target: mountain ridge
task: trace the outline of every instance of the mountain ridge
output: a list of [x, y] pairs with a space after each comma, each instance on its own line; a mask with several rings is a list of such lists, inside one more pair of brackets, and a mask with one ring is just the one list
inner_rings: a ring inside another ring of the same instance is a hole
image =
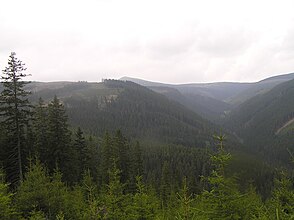
[[[203, 117], [211, 121], [215, 122], [219, 121], [219, 118], [223, 117], [235, 108], [246, 101], [259, 94], [264, 94], [272, 89], [281, 83], [294, 79], [294, 73], [287, 74], [284, 74], [271, 77], [252, 83], [228, 82], [204, 83], [174, 84], [169, 84], [149, 81], [127, 77], [120, 78], [124, 81], [131, 81], [147, 87], [154, 91], [162, 94], [172, 100], [179, 102]], [[176, 89], [179, 92], [175, 92]]]
[[236, 134], [244, 140], [244, 145], [254, 150], [268, 154], [273, 158], [278, 159], [281, 161], [290, 159], [287, 149], [294, 151], [294, 131], [292, 127], [293, 125], [294, 111], [294, 79], [291, 80], [281, 83], [276, 86], [269, 91], [263, 94], [259, 94], [247, 100], [236, 108], [228, 115], [224, 125], [229, 130], [236, 132]]
[[142, 79], [134, 77], [122, 76], [124, 77], [119, 78], [119, 80], [128, 81], [133, 81], [138, 80], [139, 83], [138, 84], [144, 83], [149, 84], [156, 84], [160, 86], [166, 85], [173, 86], [178, 86], [185, 85], [189, 86], [194, 85], [202, 85], [221, 84], [251, 84], [268, 81], [275, 80], [285, 79], [289, 80], [294, 78], [294, 72], [290, 72], [290, 73], [279, 74], [274, 76], [272, 76], [253, 82], [247, 82], [229, 81], [209, 82], [200, 82], [178, 83], [173, 83], [157, 82], [149, 80]]
[[42, 97], [46, 103], [50, 102], [55, 95], [64, 103], [71, 123], [75, 127], [79, 126], [88, 133], [100, 136], [107, 130], [112, 132], [115, 129], [119, 128], [131, 138], [141, 138], [158, 140], [165, 143], [169, 143], [196, 146], [206, 146], [207, 142], [213, 143], [212, 136], [215, 132], [220, 130], [210, 122], [197, 114], [180, 103], [170, 100], [163, 95], [155, 92], [145, 87], [132, 82], [126, 82], [115, 80], [105, 80], [104, 82], [98, 83], [93, 83], [81, 82], [65, 84], [59, 84], [59, 88], [54, 87], [51, 90], [48, 83], [42, 90], [43, 84], [39, 83], [31, 85], [33, 93], [31, 97], [31, 101], [36, 103], [39, 97]]

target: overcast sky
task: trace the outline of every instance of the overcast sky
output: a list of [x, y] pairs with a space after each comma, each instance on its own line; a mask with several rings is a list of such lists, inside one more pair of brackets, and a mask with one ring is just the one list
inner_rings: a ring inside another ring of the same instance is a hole
[[294, 0], [288, 0], [204, 0], [200, 1], [194, 0], [145, 0], [12, 0], [0, 0], [0, 65], [1, 71], [7, 64], [8, 57], [11, 51], [16, 52], [18, 58], [26, 64], [28, 73], [32, 74], [29, 80], [48, 81], [71, 80], [101, 81], [102, 78], [119, 78], [123, 76], [135, 77], [155, 81], [175, 83], [228, 81], [256, 81], [271, 76], [285, 73], [294, 72]]

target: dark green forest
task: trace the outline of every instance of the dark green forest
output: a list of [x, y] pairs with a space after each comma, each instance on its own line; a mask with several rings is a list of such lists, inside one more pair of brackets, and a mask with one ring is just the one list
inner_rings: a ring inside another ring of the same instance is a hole
[[[284, 97], [292, 96], [293, 80], [274, 88], [264, 97], [272, 97], [274, 93], [280, 95], [275, 99], [281, 109], [267, 108], [264, 114], [257, 114], [247, 130], [242, 125], [244, 117], [250, 117], [252, 106], [261, 106], [257, 109], [274, 106], [269, 98], [256, 97], [242, 104], [249, 107], [239, 117], [242, 107], [234, 111], [223, 125], [216, 125], [180, 104], [135, 83], [115, 80], [106, 80], [98, 85], [85, 82], [60, 86], [56, 84], [54, 89], [46, 88], [38, 91], [36, 84], [28, 82], [25, 65], [11, 52], [7, 66], [2, 72], [0, 102], [0, 219], [86, 219], [136, 219], [140, 220], [151, 219], [294, 219], [294, 210], [293, 167], [294, 159], [292, 155], [293, 125], [286, 126], [276, 132], [284, 123], [293, 117], [292, 100], [288, 100], [286, 106], [282, 105]], [[274, 117], [270, 110], [287, 112], [275, 117], [278, 124], [269, 120]], [[260, 137], [254, 136], [254, 131], [263, 136], [264, 142], [256, 142]], [[277, 138], [266, 138], [272, 133], [276, 133]], [[289, 117], [279, 117], [285, 113]], [[273, 125], [275, 130], [269, 130]], [[240, 141], [240, 136], [245, 139]]]

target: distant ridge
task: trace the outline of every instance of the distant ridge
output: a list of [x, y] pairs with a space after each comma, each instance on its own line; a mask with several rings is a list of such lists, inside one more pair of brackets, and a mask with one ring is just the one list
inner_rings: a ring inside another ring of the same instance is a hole
[[228, 102], [234, 105], [239, 105], [244, 102], [257, 95], [259, 95], [264, 94], [280, 84], [291, 80], [294, 79], [294, 73], [290, 73], [288, 74], [280, 75], [267, 78], [258, 82], [252, 84], [250, 88], [241, 92], [235, 96], [230, 99], [226, 100]]
[[138, 78], [131, 77], [125, 76], [120, 78], [120, 80], [127, 81], [131, 81], [144, 86], [181, 86], [186, 85], [184, 86], [203, 85], [223, 84], [254, 84], [269, 81], [287, 81], [293, 79], [294, 79], [294, 72], [292, 73], [281, 74], [274, 76], [273, 76], [263, 79], [259, 81], [253, 82], [219, 82], [199, 83], [184, 83], [176, 84], [160, 82], [155, 82]]
[[176, 84], [171, 84], [155, 82], [140, 79], [128, 77], [123, 77], [119, 80], [130, 81], [146, 87], [165, 87], [174, 88], [176, 89], [183, 94], [189, 94], [205, 96], [222, 101], [223, 101], [228, 98], [230, 98], [232, 94], [235, 94], [240, 92], [246, 89], [252, 83], [243, 83], [227, 82], [205, 83], [198, 83]]
[[125, 81], [130, 81], [136, 83], [140, 85], [149, 87], [150, 86], [169, 86], [167, 87], [173, 86], [172, 84], [168, 84], [156, 82], [149, 81], [137, 78], [134, 78], [125, 76], [125, 77], [120, 78], [120, 80]]
[[262, 80], [258, 82], [263, 82], [275, 80], [284, 81], [286, 81], [294, 79], [294, 73], [287, 73], [289, 74], [284, 74], [270, 77]]
[[121, 80], [134, 82], [143, 86], [150, 87], [165, 87], [174, 88], [183, 94], [191, 94], [205, 96], [234, 105], [238, 105], [258, 94], [263, 94], [271, 89], [277, 85], [284, 82], [294, 79], [294, 73], [288, 73], [267, 78], [260, 81], [251, 83], [233, 82], [226, 82], [204, 83], [199, 83], [177, 84], [171, 84], [156, 82], [149, 81], [135, 78], [127, 77], [122, 77]]

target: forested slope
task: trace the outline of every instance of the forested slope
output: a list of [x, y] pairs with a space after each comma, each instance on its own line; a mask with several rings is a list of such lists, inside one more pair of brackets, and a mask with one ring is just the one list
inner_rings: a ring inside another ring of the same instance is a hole
[[208, 119], [213, 122], [220, 119], [224, 114], [224, 112], [229, 111], [232, 107], [231, 105], [227, 103], [208, 96], [192, 93], [182, 93], [178, 90], [176, 88], [164, 87], [160, 87], [156, 86], [158, 87], [147, 87], [154, 91], [158, 93], [162, 94], [171, 100], [175, 101], [181, 104], [187, 108], [203, 117], [203, 118]]
[[[30, 83], [21, 79], [26, 77], [24, 65], [11, 53], [8, 64], [1, 77], [0, 112], [0, 219], [8, 220], [13, 219], [59, 219], [103, 219], [107, 220], [122, 219], [261, 219], [294, 219], [294, 190], [290, 172], [286, 169], [282, 172], [274, 170], [258, 157], [244, 153], [231, 135], [220, 132], [219, 127], [212, 124], [184, 106], [138, 84], [113, 80], [106, 80], [102, 83], [72, 82]], [[227, 126], [243, 136], [245, 144], [253, 149], [254, 144], [263, 144], [254, 149], [260, 153], [274, 153], [277, 160], [282, 158], [280, 152], [292, 143], [293, 133], [293, 80], [292, 80], [246, 102], [232, 113]], [[290, 156], [293, 149], [289, 148]]]
[[132, 82], [127, 82], [112, 80], [107, 80], [102, 83], [88, 83], [82, 82], [68, 85], [58, 89], [48, 89], [40, 90], [32, 96], [32, 100], [36, 100], [39, 96], [46, 100], [52, 98], [55, 94], [63, 101], [68, 113], [70, 121], [73, 126], [80, 126], [89, 133], [96, 135], [101, 136], [105, 130], [113, 131], [119, 128], [128, 136], [152, 141], [157, 141], [166, 143], [181, 144], [202, 147], [206, 146], [211, 140], [211, 136], [219, 129], [192, 111], [186, 108], [180, 104], [148, 89]]
[[[291, 80], [278, 85], [268, 92], [264, 94], [258, 95], [241, 104], [239, 107], [232, 111], [227, 122], [227, 126], [232, 130], [244, 141], [244, 145], [259, 151], [266, 152], [276, 159], [280, 156], [283, 158], [290, 158], [286, 149], [294, 149], [294, 132], [291, 128], [291, 122], [289, 125], [289, 130], [285, 124], [294, 118], [294, 80]], [[284, 126], [284, 129], [280, 129]]]
[[280, 75], [268, 78], [265, 79], [255, 83], [251, 83], [250, 87], [236, 94], [230, 98], [227, 98], [226, 101], [227, 102], [235, 106], [237, 106], [250, 99], [257, 95], [265, 94], [276, 86], [280, 84], [291, 80], [294, 79], [294, 73], [290, 73], [288, 74]]
[[200, 115], [206, 119], [219, 124], [224, 116], [244, 102], [254, 97], [254, 96], [264, 94], [279, 84], [286, 82], [294, 78], [294, 72], [289, 74], [280, 75], [273, 77], [267, 78], [258, 82], [250, 83], [219, 82], [213, 83], [201, 83], [179, 84], [167, 84], [154, 82], [138, 79], [126, 77], [123, 77], [122, 80], [126, 81], [131, 81], [149, 88], [158, 93], [162, 94], [170, 99], [180, 103], [189, 109]]

